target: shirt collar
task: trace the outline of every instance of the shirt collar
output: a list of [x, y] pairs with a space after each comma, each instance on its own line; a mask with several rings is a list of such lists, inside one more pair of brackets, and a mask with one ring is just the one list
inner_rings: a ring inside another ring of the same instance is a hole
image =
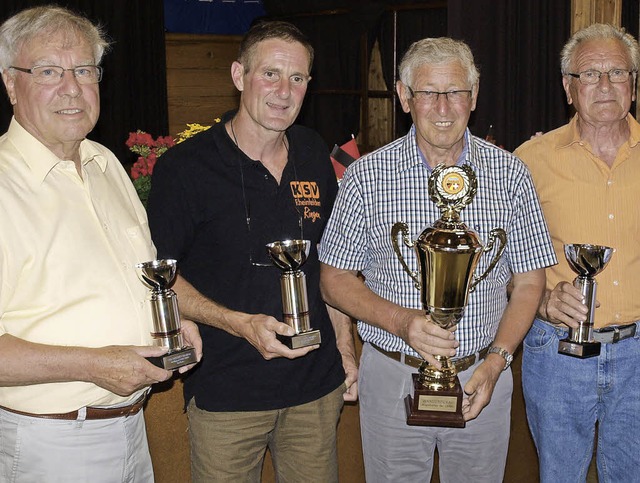
[[[401, 147], [402, 156], [398, 164], [398, 171], [403, 171], [416, 167], [414, 166], [422, 165], [430, 171], [424, 160], [425, 158], [419, 149], [416, 138], [416, 128], [414, 123], [406, 136]], [[463, 150], [455, 165], [460, 165], [467, 163], [480, 169], [484, 163], [478, 153], [478, 146], [467, 127], [464, 134], [464, 145]]]
[[[568, 124], [568, 129], [561, 132], [558, 138], [558, 147], [561, 148], [567, 147], [573, 144], [582, 142], [578, 128], [577, 122], [578, 116], [576, 113]], [[633, 116], [628, 113], [626, 117], [626, 120], [629, 126], [630, 134], [628, 141], [630, 147], [633, 148], [640, 142], [640, 125], [636, 122], [632, 122]]]
[[[46, 177], [57, 164], [62, 161], [41, 142], [19, 124], [19, 123], [13, 116], [7, 133], [8, 139], [14, 146], [29, 167], [38, 182], [43, 182]], [[99, 152], [95, 146], [85, 139], [80, 143], [80, 155], [83, 166], [93, 160], [96, 161], [102, 172], [105, 172], [107, 165], [107, 158]]]

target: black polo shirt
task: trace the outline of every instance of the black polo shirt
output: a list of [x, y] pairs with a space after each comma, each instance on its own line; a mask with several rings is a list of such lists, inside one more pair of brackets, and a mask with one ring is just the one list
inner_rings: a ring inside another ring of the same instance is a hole
[[[185, 379], [185, 401], [195, 396], [198, 408], [213, 411], [266, 410], [294, 406], [318, 399], [339, 387], [345, 377], [335, 339], [335, 335], [319, 290], [319, 266], [317, 247], [334, 202], [337, 185], [326, 144], [313, 130], [295, 125], [288, 129], [289, 158], [279, 184], [259, 161], [249, 159], [229, 137], [224, 127], [227, 114], [222, 122], [167, 151], [159, 160], [154, 170], [148, 209], [149, 221], [159, 258], [176, 258], [181, 275], [204, 295], [229, 308], [243, 312], [269, 314], [282, 321], [280, 278], [281, 271], [270, 263], [265, 246], [272, 241], [303, 237], [312, 241], [309, 259], [302, 268], [306, 275], [311, 326], [321, 331], [322, 343], [319, 349], [294, 360], [279, 358], [267, 361], [245, 339], [233, 336], [222, 330], [199, 324], [204, 346], [203, 360]], [[254, 266], [251, 261], [269, 266]]]

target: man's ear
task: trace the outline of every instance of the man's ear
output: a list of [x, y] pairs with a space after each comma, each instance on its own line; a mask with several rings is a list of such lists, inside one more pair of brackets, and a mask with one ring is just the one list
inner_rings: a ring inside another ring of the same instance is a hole
[[2, 74], [2, 78], [11, 104], [15, 105], [17, 102], [15, 94], [15, 77], [8, 74], [7, 69], [5, 69]]
[[231, 68], [231, 76], [234, 84], [238, 91], [242, 92], [244, 87], [243, 86], [244, 66], [237, 61], [233, 61]]
[[399, 79], [396, 83], [396, 88], [397, 94], [401, 103], [402, 110], [406, 113], [410, 113], [410, 107], [409, 102], [410, 94], [408, 88]]

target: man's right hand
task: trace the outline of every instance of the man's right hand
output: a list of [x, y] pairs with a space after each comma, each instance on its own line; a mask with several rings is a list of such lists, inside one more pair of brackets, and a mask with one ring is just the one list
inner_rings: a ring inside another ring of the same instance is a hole
[[161, 347], [151, 346], [146, 347], [132, 346], [108, 346], [96, 349], [90, 363], [88, 381], [121, 396], [128, 396], [138, 390], [168, 379], [172, 376], [172, 372], [158, 367], [149, 362], [145, 357], [156, 357], [164, 355], [167, 350]]
[[435, 359], [434, 355], [447, 356], [454, 356], [459, 343], [455, 338], [454, 332], [457, 326], [452, 327], [449, 329], [443, 329], [433, 322], [428, 315], [425, 315], [424, 311], [411, 309], [404, 309], [398, 315], [398, 322], [393, 324], [399, 328], [397, 335], [402, 338], [405, 342], [415, 350], [428, 362], [440, 368], [440, 363]]
[[557, 284], [551, 291], [547, 290], [542, 298], [539, 309], [539, 313], [542, 318], [551, 323], [558, 324], [563, 324], [569, 327], [575, 328], [579, 328], [579, 322], [586, 320], [588, 309], [583, 302], [583, 297], [580, 291], [568, 282], [564, 281]]
[[264, 359], [269, 360], [278, 357], [285, 357], [290, 359], [294, 359], [305, 355], [311, 351], [317, 349], [320, 345], [315, 345], [297, 349], [290, 349], [276, 338], [276, 334], [287, 336], [291, 336], [295, 335], [294, 329], [288, 325], [277, 320], [273, 317], [262, 314], [250, 314], [245, 324], [241, 327], [237, 327], [238, 333], [257, 349]]

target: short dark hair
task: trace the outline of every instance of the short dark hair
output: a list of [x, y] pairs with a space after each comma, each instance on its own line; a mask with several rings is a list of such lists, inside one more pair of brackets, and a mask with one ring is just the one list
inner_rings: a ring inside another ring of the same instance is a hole
[[262, 20], [253, 25], [244, 37], [240, 45], [238, 56], [238, 60], [244, 67], [247, 73], [251, 68], [251, 61], [257, 45], [261, 42], [271, 39], [279, 39], [288, 42], [297, 42], [303, 45], [306, 49], [309, 55], [309, 72], [313, 63], [314, 55], [314, 49], [306, 36], [294, 25], [288, 22], [282, 21], [274, 21]]

